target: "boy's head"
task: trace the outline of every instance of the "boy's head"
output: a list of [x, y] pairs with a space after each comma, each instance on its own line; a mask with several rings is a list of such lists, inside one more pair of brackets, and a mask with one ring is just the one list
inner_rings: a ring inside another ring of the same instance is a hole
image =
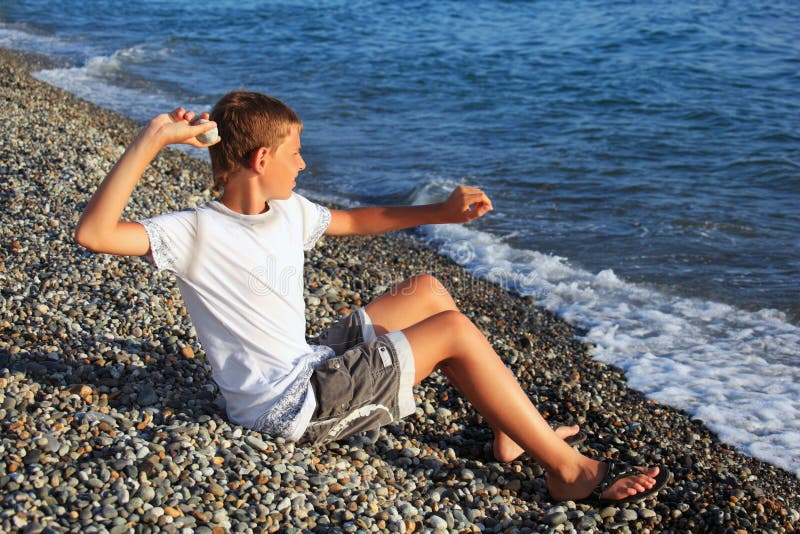
[[210, 119], [216, 121], [221, 141], [209, 148], [216, 189], [224, 187], [231, 173], [239, 168], [250, 166], [249, 158], [253, 151], [264, 146], [273, 153], [290, 133], [293, 127], [302, 128], [302, 122], [294, 111], [275, 98], [255, 92], [235, 91], [227, 94], [220, 99], [211, 111]]

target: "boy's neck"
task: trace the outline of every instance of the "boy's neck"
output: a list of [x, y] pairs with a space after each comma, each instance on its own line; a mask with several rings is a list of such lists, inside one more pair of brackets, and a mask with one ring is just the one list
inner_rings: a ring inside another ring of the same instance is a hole
[[253, 180], [241, 176], [231, 177], [225, 187], [220, 202], [228, 208], [235, 212], [247, 215], [255, 215], [263, 213], [270, 209], [268, 203], [269, 199], [264, 196], [263, 192], [257, 190], [258, 188], [252, 187]]
[[241, 202], [228, 198], [224, 195], [219, 201], [228, 208], [235, 212], [247, 215], [255, 215], [267, 212], [270, 208], [268, 201], [263, 199], [259, 202]]

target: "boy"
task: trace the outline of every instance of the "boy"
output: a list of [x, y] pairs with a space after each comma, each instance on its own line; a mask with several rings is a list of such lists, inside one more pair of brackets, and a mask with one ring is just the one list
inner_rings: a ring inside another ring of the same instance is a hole
[[[453, 299], [435, 278], [423, 274], [399, 284], [394, 290], [329, 327], [312, 345], [306, 341], [302, 285], [303, 255], [321, 235], [375, 234], [424, 224], [469, 222], [492, 210], [491, 202], [480, 189], [460, 186], [442, 203], [420, 206], [329, 210], [293, 193], [296, 176], [306, 167], [300, 152], [301, 121], [289, 107], [266, 95], [239, 91], [223, 96], [204, 124], [194, 123], [195, 114], [182, 108], [157, 116], [143, 129], [98, 188], [77, 225], [76, 241], [95, 252], [148, 257], [155, 267], [176, 273], [183, 297], [233, 422], [276, 436], [316, 445], [385, 424], [414, 412], [412, 386], [439, 368], [472, 403], [495, 430], [494, 451], [498, 459], [508, 461], [526, 451], [546, 469], [551, 496], [558, 500], [589, 498], [616, 503], [646, 498], [667, 484], [670, 474], [663, 468], [642, 469], [592, 460], [579, 454], [562, 439], [577, 432], [577, 427], [559, 429], [558, 434], [549, 427], [479, 330], [457, 309]], [[215, 182], [223, 191], [221, 198], [190, 209], [137, 222], [120, 222], [121, 214], [141, 174], [162, 147], [179, 143], [209, 148]], [[220, 137], [210, 144], [202, 144], [196, 136], [217, 127]]]

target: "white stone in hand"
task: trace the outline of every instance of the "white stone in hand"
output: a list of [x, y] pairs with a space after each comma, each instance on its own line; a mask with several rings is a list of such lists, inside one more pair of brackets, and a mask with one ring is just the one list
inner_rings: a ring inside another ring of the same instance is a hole
[[[217, 139], [218, 135], [218, 128], [214, 128], [195, 137], [202, 143], [207, 144], [211, 144]], [[208, 122], [210, 122], [206, 119], [198, 119], [192, 123], [196, 125]]]

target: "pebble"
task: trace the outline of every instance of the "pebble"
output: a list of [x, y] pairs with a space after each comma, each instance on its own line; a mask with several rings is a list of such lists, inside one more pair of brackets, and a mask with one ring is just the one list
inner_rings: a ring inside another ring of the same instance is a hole
[[150, 384], [143, 384], [137, 396], [137, 403], [142, 406], [149, 406], [158, 403], [158, 398], [157, 394], [154, 389]]
[[583, 531], [591, 530], [595, 528], [597, 524], [595, 518], [589, 515], [583, 515], [579, 520], [576, 526], [577, 529]]
[[209, 490], [213, 495], [217, 497], [221, 497], [225, 496], [226, 493], [224, 488], [220, 485], [214, 482], [212, 482], [209, 486]]
[[269, 445], [262, 440], [257, 437], [252, 435], [245, 436], [245, 442], [252, 447], [257, 450], [263, 452], [269, 451], [270, 448]]
[[[73, 242], [79, 209], [139, 128], [132, 121], [79, 100], [27, 76], [26, 65], [45, 61], [0, 50], [1, 117], [5, 128], [0, 150], [2, 242], [7, 244], [0, 260], [0, 430], [0, 532], [269, 532], [346, 531], [569, 532], [704, 531], [788, 532], [800, 520], [797, 477], [722, 445], [702, 423], [629, 390], [622, 371], [592, 360], [572, 326], [537, 305], [535, 298], [519, 298], [492, 284], [478, 281], [406, 233], [342, 239], [327, 237], [307, 253], [306, 298], [310, 337], [347, 311], [371, 301], [397, 282], [419, 272], [432, 272], [455, 293], [462, 311], [478, 323], [547, 418], [555, 424], [579, 424], [590, 438], [580, 449], [593, 456], [666, 464], [676, 479], [659, 497], [633, 507], [595, 507], [573, 502], [551, 505], [541, 467], [528, 459], [503, 464], [491, 458], [492, 431], [438, 372], [415, 388], [418, 413], [382, 429], [317, 448], [302, 447], [231, 424], [173, 278], [139, 260], [89, 254]], [[177, 151], [166, 151], [150, 165], [125, 216], [141, 218], [209, 200], [207, 164]]]
[[432, 515], [427, 519], [426, 523], [435, 530], [444, 530], [448, 528], [448, 524], [446, 520], [441, 517], [437, 515]]
[[657, 515], [655, 511], [648, 509], [644, 508], [644, 509], [639, 510], [638, 514], [639, 518], [647, 520], [650, 519], [655, 518]]
[[611, 506], [607, 506], [601, 510], [599, 515], [603, 519], [607, 519], [615, 516], [618, 510], [616, 507]]
[[548, 524], [552, 526], [557, 526], [565, 523], [569, 520], [567, 514], [562, 511], [556, 511], [544, 516], [543, 521]]
[[41, 446], [46, 452], [55, 453], [61, 448], [61, 444], [57, 437], [53, 435], [49, 435], [43, 438], [44, 441]]
[[638, 514], [636, 510], [632, 509], [622, 509], [620, 515], [620, 519], [625, 522], [629, 522], [634, 521], [638, 518]]
[[155, 491], [152, 487], [148, 486], [142, 486], [138, 491], [137, 495], [142, 501], [147, 502], [152, 501], [155, 497]]
[[164, 514], [164, 509], [159, 506], [155, 506], [146, 511], [142, 519], [144, 523], [151, 523], [149, 524], [157, 523], [159, 518], [161, 518]]

